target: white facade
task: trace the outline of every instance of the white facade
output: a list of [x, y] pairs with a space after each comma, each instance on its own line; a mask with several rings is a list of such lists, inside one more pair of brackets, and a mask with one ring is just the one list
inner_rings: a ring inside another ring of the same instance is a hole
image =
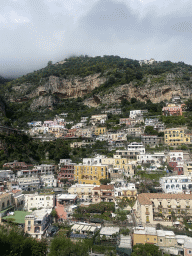
[[18, 171], [17, 172], [17, 177], [22, 177], [20, 176], [26, 177], [37, 176], [38, 172], [38, 170], [20, 170]]
[[53, 195], [46, 195], [30, 194], [25, 194], [25, 205], [24, 207], [26, 211], [30, 211], [32, 209], [37, 208], [35, 209], [48, 208], [53, 208], [55, 204], [54, 202], [55, 196]]
[[18, 178], [17, 181], [20, 189], [21, 188], [23, 190], [25, 190], [29, 188], [29, 187], [33, 187], [34, 189], [40, 186], [40, 182], [39, 178], [35, 177], [29, 177], [27, 178]]
[[130, 151], [139, 151], [141, 153], [145, 154], [145, 148], [143, 144], [141, 143], [133, 142], [129, 144], [127, 148], [129, 152]]
[[169, 161], [182, 161], [184, 159], [183, 156], [183, 152], [181, 151], [171, 151], [168, 153], [169, 159]]
[[102, 155], [97, 155], [96, 157], [92, 158], [83, 158], [83, 165], [96, 165], [101, 164], [103, 158], [106, 158], [106, 156]]
[[10, 180], [15, 179], [15, 175], [12, 170], [0, 170], [0, 178], [6, 178]]
[[115, 187], [114, 190], [114, 195], [115, 197], [124, 196], [124, 191], [132, 191], [137, 193], [137, 189], [135, 188], [135, 184], [133, 183], [129, 183], [124, 186], [120, 187]]
[[164, 192], [167, 193], [177, 193], [190, 192], [188, 191], [192, 190], [192, 182], [191, 177], [186, 176], [182, 175], [175, 175], [177, 176], [162, 177], [159, 181]]
[[42, 165], [34, 166], [34, 169], [38, 170], [38, 174], [46, 174], [50, 175], [54, 173], [56, 168], [55, 169], [55, 165], [41, 164]]
[[160, 167], [162, 163], [162, 162], [166, 162], [166, 157], [164, 153], [155, 153], [153, 154], [143, 154], [137, 155], [137, 163], [141, 164], [142, 163], [152, 163], [156, 164], [157, 167]]
[[44, 187], [57, 187], [57, 181], [54, 177], [54, 175], [43, 175], [39, 178], [41, 178], [41, 182], [42, 182]]
[[131, 111], [130, 112], [130, 116], [128, 117], [133, 118], [134, 118], [138, 116], [142, 116], [143, 114], [148, 112], [148, 110], [133, 110]]

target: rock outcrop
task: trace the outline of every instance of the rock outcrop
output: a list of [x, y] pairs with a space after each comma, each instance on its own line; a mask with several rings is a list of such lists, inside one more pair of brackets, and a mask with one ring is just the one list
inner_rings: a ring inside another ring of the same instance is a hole
[[[142, 87], [138, 86], [138, 84], [133, 82], [116, 87], [111, 88], [107, 93], [101, 93], [97, 94], [92, 97], [85, 100], [84, 104], [92, 107], [96, 107], [101, 104], [111, 105], [112, 104], [119, 104], [124, 98], [130, 101], [132, 97], [138, 99], [136, 100], [145, 101], [150, 100], [154, 103], [160, 102], [166, 100], [170, 100], [173, 95], [178, 95], [182, 98], [186, 98], [186, 99], [190, 98], [192, 94], [192, 90], [190, 86], [184, 82], [180, 83], [176, 83], [175, 79], [178, 75], [171, 74], [167, 74], [167, 75], [163, 82], [159, 83], [153, 83], [152, 81], [153, 79], [148, 78], [146, 84], [142, 85]], [[158, 78], [158, 76], [153, 76], [153, 78]]]

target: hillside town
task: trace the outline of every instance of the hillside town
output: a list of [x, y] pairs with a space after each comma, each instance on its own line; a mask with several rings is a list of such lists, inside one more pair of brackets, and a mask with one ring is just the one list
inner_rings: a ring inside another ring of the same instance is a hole
[[[81, 148], [92, 147], [96, 143], [104, 141], [111, 155], [98, 154], [83, 158], [76, 163], [69, 158], [60, 160], [58, 165], [49, 162], [49, 153], [46, 157], [47, 162], [35, 165], [17, 161], [5, 163], [0, 171], [0, 220], [2, 224], [13, 223], [23, 229], [25, 233], [36, 239], [49, 239], [66, 228], [68, 235], [72, 241], [81, 241], [85, 239], [96, 237], [99, 244], [114, 247], [117, 255], [131, 255], [134, 245], [147, 243], [157, 245], [163, 254], [176, 255], [192, 255], [192, 157], [189, 149], [192, 139], [192, 133], [185, 126], [167, 127], [158, 116], [148, 116], [148, 110], [142, 109], [131, 110], [128, 117], [119, 118], [119, 123], [116, 123], [116, 130], [107, 127], [108, 114], [119, 116], [121, 112], [120, 108], [104, 109], [100, 114], [89, 117], [82, 116], [80, 122], [66, 121], [67, 113], [63, 113], [59, 116], [55, 116], [54, 120], [40, 121], [35, 121], [28, 123], [29, 130], [24, 131], [35, 139], [43, 141], [51, 141], [60, 138], [70, 141], [70, 148], [77, 150]], [[185, 105], [178, 96], [174, 96], [171, 102], [162, 108], [162, 115], [180, 117], [185, 111]]]

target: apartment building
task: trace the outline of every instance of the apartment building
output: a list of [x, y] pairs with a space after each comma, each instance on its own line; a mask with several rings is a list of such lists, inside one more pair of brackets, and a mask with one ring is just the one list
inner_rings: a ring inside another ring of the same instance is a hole
[[188, 134], [186, 129], [184, 128], [172, 128], [168, 129], [165, 129], [164, 134], [164, 143], [170, 146], [175, 146], [185, 144], [190, 144], [190, 134]]
[[15, 175], [12, 170], [0, 170], [0, 178], [12, 180], [13, 179], [15, 179]]
[[60, 184], [62, 180], [65, 179], [70, 180], [68, 181], [74, 180], [74, 167], [76, 164], [77, 163], [72, 163], [72, 160], [70, 159], [60, 159], [59, 169], [58, 174], [58, 178], [57, 178]]
[[173, 214], [174, 212], [175, 219], [182, 220], [182, 216], [181, 213], [185, 213], [186, 215], [191, 216], [192, 212], [192, 194], [170, 194], [162, 193], [164, 194], [154, 193], [143, 193], [138, 195], [137, 202], [137, 208], [135, 212], [135, 216], [138, 221], [144, 225], [148, 224], [146, 223], [155, 224], [160, 223], [164, 223], [164, 225], [172, 225], [173, 223]]
[[24, 162], [19, 162], [16, 160], [13, 162], [5, 163], [3, 166], [3, 168], [18, 169], [27, 169], [28, 167], [28, 165]]
[[104, 134], [106, 134], [107, 130], [107, 128], [105, 127], [96, 127], [94, 131], [94, 135], [98, 136]]
[[145, 148], [143, 144], [144, 143], [133, 142], [129, 144], [127, 148], [128, 152], [129, 151], [135, 152], [136, 150], [136, 152], [145, 153]]
[[51, 218], [50, 214], [52, 210], [52, 208], [48, 209], [44, 209], [38, 210], [33, 211], [30, 215], [26, 215], [25, 218], [25, 227], [24, 231], [34, 238], [41, 239], [44, 234], [51, 223]]
[[68, 188], [68, 193], [71, 194], [76, 194], [81, 200], [88, 201], [86, 200], [91, 199], [92, 195], [92, 191], [94, 187], [98, 187], [98, 185], [96, 186], [92, 184], [76, 184], [72, 185], [72, 186]]
[[166, 157], [164, 152], [158, 152], [160, 153], [156, 152], [158, 153], [155, 152], [154, 154], [143, 154], [137, 155], [137, 163], [140, 164], [148, 164], [146, 163], [154, 164], [158, 167], [159, 167], [164, 163], [166, 162]]
[[175, 175], [177, 176], [172, 176], [164, 177], [160, 178], [159, 183], [160, 183], [162, 188], [165, 194], [166, 193], [175, 193], [175, 194], [179, 193], [188, 192], [192, 190], [192, 178], [188, 176], [180, 175]]
[[42, 175], [40, 178], [41, 181], [41, 185], [44, 187], [52, 187], [50, 188], [54, 187], [57, 187], [57, 179], [55, 179], [54, 175]]
[[27, 178], [18, 178], [17, 180], [19, 188], [21, 188], [23, 190], [35, 190], [41, 186], [41, 183], [39, 178], [37, 177], [29, 177]]
[[39, 173], [37, 169], [32, 169], [34, 170], [21, 170], [17, 171], [17, 177], [25, 177], [38, 176]]
[[148, 135], [144, 134], [142, 135], [141, 136], [141, 140], [144, 145], [149, 145], [151, 147], [160, 146], [158, 145], [163, 144], [164, 140], [164, 138], [162, 137], [160, 137], [156, 135]]
[[6, 210], [4, 209], [11, 207], [9, 206], [13, 206], [13, 197], [11, 193], [5, 193], [1, 192], [0, 195], [0, 213], [2, 210]]
[[185, 161], [184, 164], [183, 168], [184, 172], [184, 175], [192, 177], [192, 161]]
[[135, 229], [134, 227], [133, 233], [133, 237], [132, 235], [133, 241], [133, 246], [139, 244], [144, 244], [148, 243], [151, 244], [155, 244], [156, 246], [157, 242], [157, 233], [156, 228], [150, 227], [140, 228], [142, 227], [136, 227]]
[[41, 164], [41, 165], [34, 166], [33, 170], [34, 169], [38, 171], [38, 174], [44, 175], [43, 174], [47, 175], [51, 175], [55, 173], [56, 171], [56, 166], [54, 165], [45, 164]]
[[177, 106], [174, 104], [169, 104], [168, 106], [164, 107], [163, 106], [162, 113], [164, 116], [182, 116], [182, 108], [181, 106]]
[[75, 206], [77, 199], [77, 195], [75, 194], [60, 194], [62, 195], [57, 195], [56, 200], [56, 205], [55, 210], [56, 210], [59, 222], [63, 222], [63, 220], [65, 220], [69, 218], [73, 211], [73, 208], [77, 206]]
[[144, 114], [148, 113], [148, 110], [133, 110], [131, 111], [130, 112], [130, 116], [128, 117], [133, 118], [135, 118], [137, 116], [142, 116]]
[[83, 184], [87, 184], [100, 185], [100, 179], [105, 179], [109, 178], [108, 166], [106, 165], [97, 164], [95, 165], [90, 165], [80, 164], [74, 166], [74, 179], [79, 182], [77, 183]]
[[35, 208], [38, 209], [44, 208], [49, 209], [54, 207], [55, 205], [55, 195], [40, 195], [37, 193], [35, 194], [25, 194], [25, 203], [24, 208], [26, 211], [30, 211]]
[[93, 188], [92, 193], [92, 201], [93, 203], [108, 202], [112, 202], [116, 201], [114, 199], [114, 186], [112, 185], [101, 185], [98, 187]]
[[115, 154], [113, 158], [103, 158], [101, 162], [103, 166], [104, 165], [108, 165], [108, 166], [110, 173], [110, 177], [113, 178], [119, 178], [114, 176], [112, 170], [117, 170], [116, 173], [119, 173], [120, 170], [123, 172], [121, 173], [127, 176], [135, 174], [134, 173], [134, 171], [132, 163], [129, 162], [128, 158], [121, 158], [121, 156], [116, 155]]
[[95, 125], [97, 123], [101, 123], [101, 124], [105, 123], [107, 119], [108, 119], [107, 114], [101, 114], [99, 115], [92, 115], [90, 119], [90, 123], [93, 125]]
[[127, 133], [128, 136], [133, 137], [140, 137], [141, 135], [142, 133], [143, 135], [144, 129], [143, 127], [131, 127], [126, 129]]
[[136, 199], [137, 195], [137, 190], [134, 183], [129, 183], [124, 186], [119, 187], [115, 187], [114, 191], [114, 195], [116, 199], [123, 199], [121, 198], [126, 197], [130, 199]]

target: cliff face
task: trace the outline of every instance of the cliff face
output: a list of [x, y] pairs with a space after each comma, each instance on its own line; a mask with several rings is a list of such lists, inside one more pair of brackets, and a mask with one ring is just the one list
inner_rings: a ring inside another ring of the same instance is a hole
[[23, 84], [19, 86], [12, 87], [12, 92], [8, 95], [8, 100], [14, 102], [22, 102], [27, 101], [35, 97], [31, 105], [31, 110], [39, 109], [37, 108], [42, 107], [48, 107], [50, 110], [56, 102], [53, 97], [54, 95], [58, 98], [73, 98], [82, 97], [90, 92], [97, 87], [98, 87], [106, 81], [106, 78], [98, 76], [101, 74], [94, 74], [83, 78], [75, 77], [77, 78], [64, 79], [54, 76], [50, 76], [47, 81], [43, 81], [43, 85], [36, 86], [32, 84], [28, 83], [29, 84]]
[[[132, 98], [136, 98], [141, 101], [146, 101], [149, 99], [155, 103], [166, 100], [170, 100], [173, 95], [180, 95], [181, 98], [190, 98], [192, 93], [191, 85], [192, 81], [190, 80], [186, 81], [182, 80], [183, 73], [174, 74], [170, 73], [163, 76], [148, 76], [142, 80], [142, 83], [132, 82], [131, 83], [109, 88], [106, 90], [96, 94], [92, 97], [85, 100], [84, 104], [95, 107], [101, 104], [107, 104], [107, 105], [120, 103], [124, 98], [128, 100]], [[38, 85], [27, 83], [12, 87], [11, 92], [7, 94], [7, 100], [14, 102], [21, 102], [33, 99], [30, 107], [32, 111], [37, 109], [44, 108], [52, 109], [54, 105], [58, 103], [59, 99], [68, 98], [73, 98], [82, 97], [91, 92], [102, 84], [108, 79], [104, 77], [100, 77], [100, 74], [95, 74], [82, 78], [78, 77], [67, 79], [51, 76], [50, 77], [40, 81]]]
[[[182, 98], [186, 99], [190, 98], [192, 94], [192, 90], [190, 84], [192, 82], [177, 82], [176, 80], [178, 76], [171, 74], [167, 74], [164, 80], [160, 83], [153, 83], [154, 77], [152, 79], [148, 78], [146, 83], [139, 88], [138, 84], [133, 82], [116, 87], [111, 88], [106, 94], [101, 93], [97, 94], [90, 98], [85, 100], [83, 104], [94, 107], [98, 106], [100, 104], [106, 104], [108, 105], [121, 103], [122, 99], [126, 99], [129, 101], [133, 98], [142, 101], [146, 101], [150, 99], [153, 103], [161, 102], [162, 101], [171, 99], [173, 95], [178, 95]], [[157, 75], [155, 78], [158, 79]]]

